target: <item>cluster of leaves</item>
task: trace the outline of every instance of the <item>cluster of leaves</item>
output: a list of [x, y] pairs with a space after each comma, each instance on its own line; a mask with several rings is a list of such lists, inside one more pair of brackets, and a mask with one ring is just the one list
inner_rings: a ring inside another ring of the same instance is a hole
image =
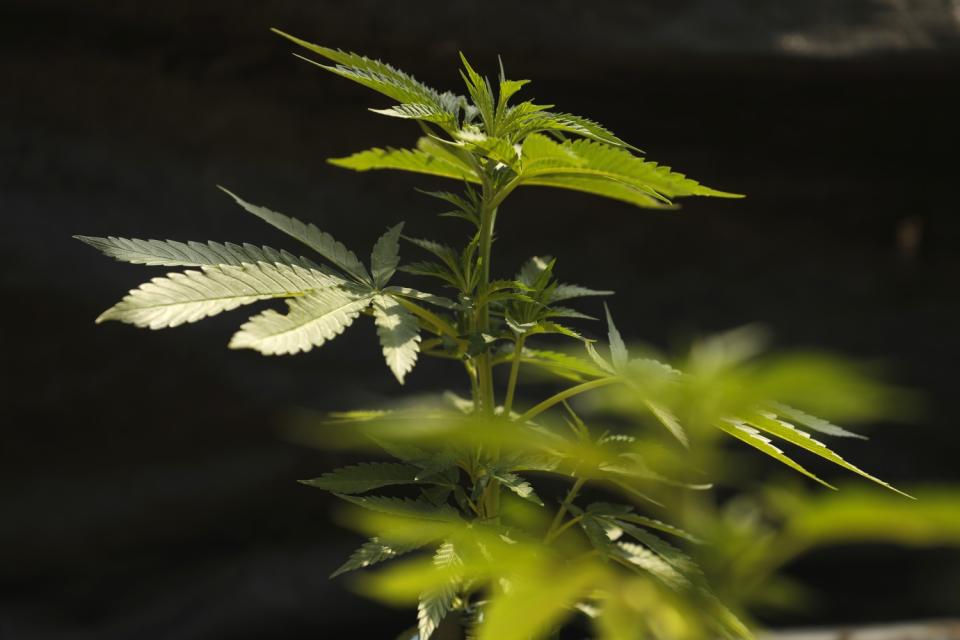
[[[529, 101], [511, 102], [527, 81], [508, 80], [502, 68], [495, 84], [462, 59], [466, 95], [437, 91], [385, 63], [282, 35], [330, 63], [311, 62], [397, 101], [376, 114], [417, 121], [423, 134], [412, 149], [375, 148], [330, 162], [357, 171], [392, 169], [450, 178], [463, 185], [462, 193], [428, 192], [453, 208], [441, 215], [467, 220], [471, 230], [461, 248], [402, 234], [403, 223], [390, 228], [375, 242], [368, 266], [334, 237], [312, 225], [232, 196], [241, 207], [315, 251], [320, 262], [285, 251], [251, 245], [85, 237], [78, 238], [124, 263], [193, 268], [146, 282], [99, 317], [155, 329], [173, 327], [266, 299], [285, 298], [286, 314], [269, 308], [246, 321], [229, 344], [273, 355], [306, 352], [337, 336], [362, 314], [372, 315], [388, 367], [401, 384], [423, 354], [461, 363], [471, 387], [469, 400], [448, 393], [445, 403], [391, 411], [363, 411], [336, 415], [333, 424], [352, 423], [335, 444], [364, 447], [372, 442], [395, 459], [338, 469], [304, 484], [327, 490], [369, 514], [356, 524], [371, 536], [333, 575], [368, 567], [416, 551], [429, 553], [363, 584], [368, 591], [386, 600], [417, 600], [419, 625], [403, 638], [429, 639], [453, 611], [473, 638], [503, 640], [544, 637], [577, 610], [592, 620], [599, 638], [748, 636], [749, 630], [715, 598], [702, 571], [681, 545], [698, 545], [697, 536], [637, 511], [633, 504], [582, 499], [584, 490], [605, 486], [649, 507], [663, 507], [654, 494], [663, 486], [689, 491], [708, 490], [683, 457], [707, 433], [723, 433], [826, 485], [773, 442], [783, 441], [888, 487], [842, 458], [801, 428], [836, 436], [853, 435], [839, 427], [772, 399], [798, 398], [794, 364], [760, 371], [730, 357], [730, 338], [703, 346], [685, 374], [652, 358], [632, 358], [607, 309], [608, 343], [604, 348], [570, 323], [595, 319], [568, 306], [574, 300], [613, 293], [557, 281], [553, 257], [532, 257], [511, 280], [491, 277], [491, 247], [498, 208], [517, 186], [548, 186], [603, 196], [644, 208], [669, 209], [684, 196], [740, 197], [708, 187], [653, 161], [596, 122]], [[662, 425], [676, 442], [672, 448], [652, 448], [632, 430], [609, 431], [587, 424], [565, 401], [593, 390], [604, 406], [632, 419], [640, 414]], [[520, 368], [536, 368], [568, 386], [521, 412], [514, 410]], [[573, 483], [557, 507], [530, 483], [530, 472]], [[530, 347], [527, 341], [549, 333], [576, 346], [577, 353]], [[441, 285], [439, 294], [392, 283], [397, 271]], [[428, 259], [400, 264], [401, 239], [430, 255]], [[510, 369], [500, 403], [493, 372], [502, 365]], [[837, 379], [828, 366], [803, 379]], [[554, 422], [563, 410], [565, 426]]]

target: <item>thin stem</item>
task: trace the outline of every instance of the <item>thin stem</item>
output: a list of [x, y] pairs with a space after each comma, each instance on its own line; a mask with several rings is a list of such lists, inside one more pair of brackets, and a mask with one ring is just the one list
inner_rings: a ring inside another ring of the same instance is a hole
[[544, 542], [548, 543], [554, 539], [563, 529], [558, 529], [564, 516], [586, 481], [586, 478], [578, 478], [567, 494], [560, 506], [544, 538]]
[[606, 377], [587, 382], [567, 389], [556, 394], [534, 406], [518, 418], [519, 422], [529, 421], [544, 411], [561, 402], [569, 398], [591, 390], [622, 382], [621, 378], [617, 377]]
[[525, 339], [525, 335], [520, 335], [515, 342], [513, 355], [504, 405], [504, 415], [509, 419], [513, 403], [520, 365], [522, 359], [521, 357], [524, 346]]

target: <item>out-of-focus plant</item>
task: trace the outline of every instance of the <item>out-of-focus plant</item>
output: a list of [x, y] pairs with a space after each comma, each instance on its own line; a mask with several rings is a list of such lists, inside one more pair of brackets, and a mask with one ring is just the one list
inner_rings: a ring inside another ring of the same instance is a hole
[[[491, 259], [496, 218], [507, 197], [520, 186], [547, 186], [596, 194], [647, 209], [673, 209], [675, 199], [687, 196], [740, 197], [707, 187], [652, 161], [596, 122], [529, 101], [511, 102], [527, 80], [486, 79], [462, 57], [466, 95], [437, 91], [384, 63], [283, 35], [329, 62], [318, 66], [381, 93], [397, 103], [375, 113], [416, 122], [423, 134], [413, 149], [375, 148], [330, 162], [357, 171], [392, 169], [451, 178], [460, 192], [427, 192], [450, 209], [441, 215], [465, 221], [469, 230], [461, 247], [404, 235], [402, 222], [390, 228], [374, 244], [368, 264], [318, 227], [233, 197], [241, 207], [314, 250], [322, 261], [249, 244], [78, 237], [121, 262], [193, 268], [144, 283], [99, 317], [155, 329], [178, 326], [261, 300], [285, 298], [287, 313], [268, 309], [247, 320], [229, 344], [270, 355], [306, 352], [337, 336], [362, 314], [373, 318], [387, 365], [401, 384], [422, 354], [459, 365], [471, 397], [448, 394], [441, 400], [416, 399], [400, 407], [336, 414], [321, 431], [324, 446], [367, 447], [373, 445], [396, 460], [346, 466], [304, 483], [332, 492], [367, 515], [348, 515], [348, 523], [371, 536], [334, 575], [412, 554], [385, 571], [363, 579], [358, 586], [381, 600], [416, 604], [419, 624], [402, 638], [428, 640], [445, 624], [480, 640], [546, 638], [581, 613], [605, 639], [743, 637], [750, 632], [718, 597], [693, 557], [703, 537], [676, 525], [691, 512], [689, 496], [709, 490], [713, 461], [707, 454], [721, 438], [741, 442], [830, 487], [780, 446], [812, 454], [892, 490], [891, 486], [846, 461], [809, 432], [849, 438], [853, 434], [806, 411], [849, 420], [875, 414], [889, 405], [889, 392], [867, 384], [846, 365], [824, 357], [760, 358], [752, 332], [736, 332], [697, 344], [681, 371], [649, 356], [632, 358], [608, 311], [606, 345], [569, 324], [594, 319], [568, 305], [574, 300], [612, 293], [558, 281], [554, 258], [532, 257], [513, 277], [495, 277]], [[521, 371], [537, 371], [560, 383], [560, 390], [528, 406], [517, 392]], [[440, 285], [438, 293], [393, 283], [398, 272]], [[546, 335], [580, 346], [573, 352], [535, 346]], [[401, 265], [401, 239], [430, 258]], [[567, 402], [577, 399], [590, 416], [588, 421]], [[536, 490], [529, 474], [545, 480]], [[555, 496], [558, 481], [570, 484]]]

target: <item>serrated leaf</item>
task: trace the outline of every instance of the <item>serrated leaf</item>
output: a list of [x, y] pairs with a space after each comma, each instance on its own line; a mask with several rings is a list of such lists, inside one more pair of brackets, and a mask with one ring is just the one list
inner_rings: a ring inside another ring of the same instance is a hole
[[476, 629], [478, 640], [524, 640], [544, 637], [544, 633], [570, 613], [570, 607], [602, 578], [601, 568], [589, 562], [566, 567], [562, 570], [518, 584], [510, 592], [494, 598], [483, 613], [483, 620]]
[[447, 309], [458, 309], [461, 307], [457, 303], [447, 298], [433, 294], [428, 293], [407, 287], [391, 286], [383, 290], [388, 294], [425, 302], [437, 306]]
[[535, 288], [535, 283], [540, 277], [549, 267], [553, 260], [552, 256], [534, 256], [525, 262], [516, 276], [516, 280], [530, 289]]
[[298, 240], [313, 249], [336, 266], [363, 282], [370, 282], [370, 277], [366, 269], [354, 253], [349, 250], [341, 243], [337, 241], [328, 233], [321, 231], [312, 223], [307, 224], [297, 219], [261, 206], [250, 204], [222, 186], [219, 188], [233, 198], [242, 208], [283, 232]]
[[644, 403], [656, 418], [685, 448], [689, 448], [689, 439], [683, 427], [674, 413], [664, 406], [652, 400], [646, 399]]
[[[418, 606], [418, 618], [419, 640], [428, 640], [433, 634], [451, 609], [457, 594], [458, 581], [453, 579], [420, 595]], [[433, 559], [434, 567], [445, 568], [458, 565], [460, 561], [451, 542], [444, 542], [438, 548]]]
[[811, 415], [795, 408], [779, 403], [771, 403], [771, 407], [773, 411], [790, 420], [798, 423], [812, 430], [828, 435], [839, 437], [855, 438], [866, 440], [867, 437], [847, 430], [819, 417]]
[[503, 486], [522, 498], [542, 507], [545, 506], [543, 502], [534, 490], [533, 486], [526, 480], [515, 473], [504, 471], [493, 472], [493, 477], [500, 481]]
[[611, 145], [637, 149], [626, 143], [600, 124], [589, 119], [571, 114], [537, 110], [522, 121], [521, 135], [525, 136], [538, 131], [556, 131], [572, 133]]
[[769, 434], [784, 440], [831, 462], [908, 498], [913, 497], [897, 489], [888, 483], [866, 472], [845, 460], [822, 443], [816, 440], [812, 436], [789, 423], [761, 413], [756, 413], [748, 417], [749, 424]]
[[[186, 243], [169, 240], [154, 240], [132, 239], [111, 236], [102, 238], [77, 235], [73, 237], [99, 250], [106, 255], [122, 262], [152, 266], [186, 266], [225, 265], [239, 266], [244, 263], [255, 264], [260, 262], [286, 264], [319, 271], [324, 270], [308, 259], [295, 256], [283, 250], [279, 251], [266, 246], [260, 247], [247, 243], [242, 244], [210, 242], [203, 243], [192, 241]], [[333, 272], [326, 272], [329, 276], [334, 277]]]
[[634, 513], [632, 506], [606, 503], [592, 503], [586, 510], [597, 517], [614, 519], [621, 522], [636, 524], [674, 535], [695, 544], [703, 544], [702, 540], [691, 534], [679, 528], [661, 521]]
[[332, 492], [347, 494], [356, 494], [387, 486], [417, 483], [416, 477], [420, 469], [413, 465], [398, 463], [362, 463], [340, 468], [313, 479], [301, 480], [302, 484]]
[[417, 318], [390, 296], [376, 296], [373, 305], [374, 318], [384, 357], [388, 366], [399, 382], [403, 385], [405, 376], [410, 372], [416, 363], [421, 339]]
[[549, 298], [549, 302], [553, 303], [575, 298], [583, 297], [602, 296], [614, 295], [614, 291], [604, 290], [595, 290], [577, 285], [569, 284], [558, 284], [553, 290]]
[[543, 350], [527, 349], [525, 348], [521, 356], [522, 362], [526, 364], [530, 364], [558, 373], [564, 372], [575, 374], [579, 380], [582, 376], [597, 377], [603, 376], [605, 372], [587, 361], [566, 353]]
[[734, 419], [722, 419], [716, 423], [721, 430], [755, 448], [782, 463], [830, 489], [837, 489], [818, 477], [790, 458], [780, 449], [772, 444], [771, 440], [761, 435], [759, 431], [742, 421]]
[[738, 195], [708, 188], [665, 166], [638, 158], [623, 148], [585, 139], [557, 143], [540, 134], [531, 134], [524, 140], [523, 149], [524, 163], [520, 178], [524, 184], [551, 186], [578, 190], [623, 200], [642, 207], [662, 208], [670, 205], [672, 198], [690, 196], [743, 197]]
[[232, 338], [229, 347], [233, 349], [251, 348], [265, 355], [284, 355], [310, 351], [341, 334], [371, 302], [372, 295], [361, 295], [338, 288], [328, 288], [309, 292], [303, 296], [287, 300], [288, 312], [284, 315], [271, 308], [249, 319]]
[[435, 104], [413, 103], [405, 103], [384, 109], [370, 109], [372, 112], [387, 116], [408, 119], [418, 120], [437, 124], [446, 129], [453, 129], [457, 123], [456, 114]]
[[399, 239], [404, 223], [401, 222], [391, 228], [378, 239], [373, 248], [371, 255], [371, 269], [374, 285], [378, 288], [384, 287], [393, 275], [400, 261], [399, 250]]
[[172, 327], [192, 322], [260, 300], [296, 296], [305, 296], [317, 290], [337, 286], [338, 281], [318, 271], [289, 265], [260, 263], [256, 264], [203, 266], [201, 271], [190, 270], [153, 279], [130, 292], [123, 300], [100, 315], [96, 321], [116, 320], [153, 329]]
[[626, 346], [613, 320], [608, 307], [605, 303], [604, 307], [608, 326], [608, 338], [613, 368], [618, 371], [623, 371], [626, 367], [629, 360], [629, 354]]
[[387, 64], [358, 54], [316, 45], [273, 28], [273, 32], [308, 50], [334, 62], [338, 66], [330, 66], [319, 64], [311, 60], [307, 61], [403, 103], [420, 103], [440, 107], [445, 104], [439, 92], [418, 81], [414, 77]]
[[389, 169], [406, 171], [431, 175], [471, 182], [480, 182], [472, 168], [441, 148], [437, 143], [422, 137], [417, 149], [374, 148], [340, 158], [334, 158], [327, 160], [333, 165], [357, 171], [364, 171], [380, 169]]
[[446, 505], [437, 506], [425, 500], [404, 498], [397, 498], [382, 496], [355, 496], [338, 493], [333, 494], [346, 501], [369, 510], [392, 516], [434, 521], [447, 522], [460, 519], [454, 509]]
[[618, 542], [612, 546], [612, 554], [629, 566], [634, 567], [642, 572], [650, 574], [672, 589], [680, 591], [690, 588], [690, 581], [660, 556], [644, 546], [627, 542]]
[[330, 579], [347, 572], [368, 567], [375, 564], [392, 559], [415, 550], [425, 545], [428, 541], [418, 542], [389, 542], [380, 538], [374, 537], [356, 549], [347, 561], [331, 574]]
[[704, 583], [705, 579], [702, 571], [695, 561], [681, 550], [655, 535], [630, 523], [621, 521], [615, 521], [616, 525], [626, 534], [636, 539], [655, 553], [692, 583]]

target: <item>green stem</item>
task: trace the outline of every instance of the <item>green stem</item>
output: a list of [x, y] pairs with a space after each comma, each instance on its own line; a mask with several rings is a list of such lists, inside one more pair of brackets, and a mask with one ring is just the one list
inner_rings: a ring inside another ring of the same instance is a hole
[[523, 348], [524, 348], [525, 336], [520, 334], [515, 343], [514, 350], [504, 405], [504, 416], [509, 419], [513, 403]]
[[560, 527], [563, 517], [585, 483], [586, 478], [578, 478], [561, 504], [544, 538], [544, 543], [549, 543], [558, 535], [567, 528], [569, 524], [562, 528]]
[[561, 402], [569, 398], [591, 390], [622, 382], [621, 378], [617, 377], [606, 377], [587, 382], [567, 389], [556, 394], [534, 406], [517, 419], [521, 422], [529, 421], [544, 411]]

